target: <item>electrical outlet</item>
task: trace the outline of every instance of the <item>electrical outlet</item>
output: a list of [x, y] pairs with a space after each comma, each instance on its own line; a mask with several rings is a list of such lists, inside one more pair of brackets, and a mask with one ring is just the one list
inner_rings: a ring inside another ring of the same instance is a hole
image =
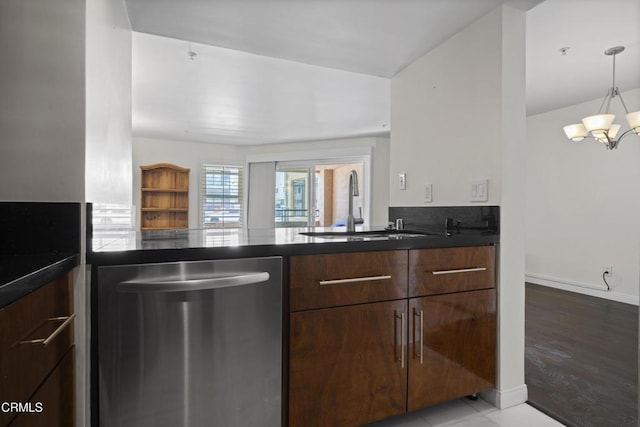
[[613, 273], [613, 271], [612, 266], [608, 265], [603, 267], [603, 273], [605, 274], [612, 275]]

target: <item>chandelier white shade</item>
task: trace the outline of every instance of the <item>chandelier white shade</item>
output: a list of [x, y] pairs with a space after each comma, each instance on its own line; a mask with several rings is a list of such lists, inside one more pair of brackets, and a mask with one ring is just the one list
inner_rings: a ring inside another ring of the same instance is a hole
[[588, 137], [588, 132], [583, 124], [579, 123], [580, 124], [574, 124], [563, 127], [565, 133], [569, 139], [575, 142], [582, 141], [587, 135]]
[[587, 131], [590, 132], [601, 130], [608, 130], [615, 119], [615, 115], [611, 114], [600, 114], [597, 115], [586, 117], [582, 119], [582, 122]]
[[[615, 56], [625, 50], [623, 46], [618, 46], [606, 50], [604, 55], [613, 56], [613, 83], [603, 100], [598, 114], [583, 118], [581, 123], [564, 126], [563, 130], [568, 138], [572, 141], [577, 142], [582, 140], [587, 137], [591, 137], [605, 145], [607, 149], [613, 149], [617, 147], [619, 141], [628, 134], [633, 133], [640, 134], [640, 111], [637, 111], [629, 113], [618, 88], [615, 84]], [[622, 133], [618, 139], [616, 138], [621, 127], [619, 124], [614, 124], [615, 115], [609, 112], [611, 100], [618, 97], [626, 113], [626, 119], [630, 129]]]
[[631, 129], [633, 130], [635, 134], [640, 134], [640, 111], [635, 111], [637, 112], [628, 113], [626, 116], [627, 121]]

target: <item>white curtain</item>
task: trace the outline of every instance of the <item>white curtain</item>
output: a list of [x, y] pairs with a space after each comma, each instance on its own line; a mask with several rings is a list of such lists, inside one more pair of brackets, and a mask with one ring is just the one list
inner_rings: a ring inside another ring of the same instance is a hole
[[262, 228], [275, 228], [275, 184], [276, 162], [258, 162], [249, 164], [248, 196], [247, 217], [247, 226], [249, 229]]

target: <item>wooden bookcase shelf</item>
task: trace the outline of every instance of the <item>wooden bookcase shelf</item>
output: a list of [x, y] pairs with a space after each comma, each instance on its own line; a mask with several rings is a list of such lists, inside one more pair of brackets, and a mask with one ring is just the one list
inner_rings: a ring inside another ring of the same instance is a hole
[[189, 189], [176, 189], [170, 188], [166, 189], [160, 188], [142, 188], [141, 191], [144, 192], [153, 192], [174, 193], [187, 193]]
[[166, 163], [160, 163], [141, 167], [141, 230], [188, 229], [189, 193], [189, 175], [190, 169]]
[[141, 208], [141, 211], [146, 212], [161, 212], [165, 211], [176, 212], [188, 212], [188, 208]]

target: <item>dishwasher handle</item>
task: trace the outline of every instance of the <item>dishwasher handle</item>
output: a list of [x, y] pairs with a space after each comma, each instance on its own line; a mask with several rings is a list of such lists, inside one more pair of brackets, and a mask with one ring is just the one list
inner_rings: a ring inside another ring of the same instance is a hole
[[269, 272], [258, 272], [256, 273], [238, 274], [233, 276], [213, 277], [198, 279], [183, 279], [177, 280], [173, 279], [163, 280], [133, 280], [121, 282], [117, 285], [117, 291], [122, 292], [132, 292], [136, 293], [153, 292], [178, 292], [208, 290], [239, 286], [254, 284], [264, 282], [269, 280], [270, 276]]

